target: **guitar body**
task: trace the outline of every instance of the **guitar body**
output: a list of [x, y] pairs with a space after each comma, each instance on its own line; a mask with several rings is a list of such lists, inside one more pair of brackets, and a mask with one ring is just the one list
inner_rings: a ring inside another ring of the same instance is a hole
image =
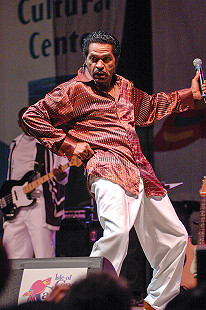
[[191, 237], [189, 237], [186, 251], [186, 259], [183, 270], [182, 274], [181, 283], [180, 285], [186, 290], [186, 289], [190, 289], [195, 288], [197, 284], [197, 280], [194, 276], [194, 274], [191, 269], [191, 267], [192, 265], [194, 270], [195, 269], [196, 261], [196, 245], [195, 247], [192, 243]]
[[[24, 175], [20, 181], [13, 180], [9, 180], [5, 182], [2, 186], [0, 190], [0, 208], [5, 220], [13, 219], [19, 211], [21, 207], [29, 207], [33, 205], [37, 200], [31, 198], [30, 194], [35, 188], [54, 177], [53, 171], [33, 181], [32, 182], [32, 178], [36, 175], [35, 171], [31, 170]], [[71, 166], [76, 166], [78, 167], [82, 165], [82, 161], [75, 155], [71, 158], [70, 162], [61, 167], [62, 171], [66, 169]]]
[[23, 187], [34, 177], [35, 173], [34, 171], [29, 171], [24, 175], [22, 179], [18, 181], [14, 180], [5, 181], [0, 190], [0, 208], [1, 210], [5, 220], [8, 220], [14, 218], [18, 213], [21, 207], [31, 206], [35, 203], [36, 199], [32, 199], [29, 194], [25, 194], [23, 190]]

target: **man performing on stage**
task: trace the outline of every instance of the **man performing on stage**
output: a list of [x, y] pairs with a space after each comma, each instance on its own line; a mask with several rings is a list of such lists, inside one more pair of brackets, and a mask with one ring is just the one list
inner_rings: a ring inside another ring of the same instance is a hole
[[[162, 92], [154, 95], [149, 95], [133, 86], [132, 82], [114, 73], [120, 53], [120, 48], [118, 40], [110, 34], [100, 31], [89, 35], [84, 39], [83, 46], [84, 64], [74, 79], [60, 85], [41, 100], [29, 108], [23, 117], [27, 129], [45, 146], [55, 153], [70, 159], [74, 153], [84, 161], [87, 173], [88, 189], [94, 196], [96, 201], [99, 220], [104, 230], [103, 236], [93, 246], [91, 256], [102, 256], [110, 260], [119, 275], [124, 258], [127, 253], [130, 229], [134, 226], [145, 254], [153, 269], [153, 277], [148, 287], [148, 292], [143, 309], [164, 309], [167, 303], [179, 292], [180, 282], [187, 242], [187, 232], [174, 211], [166, 191], [156, 177], [152, 167], [142, 153], [139, 140], [134, 125], [148, 126], [173, 112], [181, 112], [194, 107], [194, 99], [201, 99], [198, 82], [199, 74], [194, 77], [189, 88], [167, 94]], [[205, 83], [202, 87], [206, 90]]]

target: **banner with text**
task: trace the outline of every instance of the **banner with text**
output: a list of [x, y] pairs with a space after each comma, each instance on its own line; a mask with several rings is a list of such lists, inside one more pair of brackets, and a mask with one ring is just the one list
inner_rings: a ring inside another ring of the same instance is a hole
[[9, 145], [14, 137], [21, 133], [17, 123], [18, 112], [23, 107], [34, 103], [41, 98], [57, 84], [66, 80], [75, 75], [78, 69], [83, 63], [81, 44], [82, 40], [86, 34], [92, 31], [101, 30], [112, 32], [121, 42], [124, 20], [125, 4], [127, 0], [100, 0], [96, 1], [88, 0], [65, 0], [61, 1], [43, 0], [21, 0], [15, 1], [9, 0], [7, 1], [2, 1], [0, 13], [1, 37], [0, 43], [1, 53], [0, 61], [2, 73], [0, 77], [1, 106], [0, 121], [0, 151], [2, 155], [0, 159], [0, 185], [4, 182], [6, 177], [8, 151]]

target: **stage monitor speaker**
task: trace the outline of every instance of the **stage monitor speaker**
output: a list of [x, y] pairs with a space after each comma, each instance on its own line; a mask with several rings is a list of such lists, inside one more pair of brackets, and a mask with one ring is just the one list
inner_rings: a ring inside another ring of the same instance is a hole
[[102, 272], [102, 271], [111, 273], [115, 275], [116, 273], [112, 265], [106, 258], [102, 257], [74, 257], [70, 258], [60, 257], [59, 258], [41, 259], [18, 259], [10, 260], [11, 264], [11, 273], [6, 285], [6, 286], [0, 295], [0, 309], [13, 305], [16, 305], [18, 302], [18, 298], [24, 269], [48, 269], [71, 268], [87, 268], [87, 274], [95, 272]]

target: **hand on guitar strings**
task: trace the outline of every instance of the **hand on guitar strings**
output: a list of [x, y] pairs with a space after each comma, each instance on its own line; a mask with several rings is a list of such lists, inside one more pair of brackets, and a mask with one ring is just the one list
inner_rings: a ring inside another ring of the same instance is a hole
[[57, 181], [61, 181], [67, 176], [66, 172], [62, 171], [62, 166], [60, 165], [58, 165], [58, 168], [54, 168], [53, 171], [53, 173]]

